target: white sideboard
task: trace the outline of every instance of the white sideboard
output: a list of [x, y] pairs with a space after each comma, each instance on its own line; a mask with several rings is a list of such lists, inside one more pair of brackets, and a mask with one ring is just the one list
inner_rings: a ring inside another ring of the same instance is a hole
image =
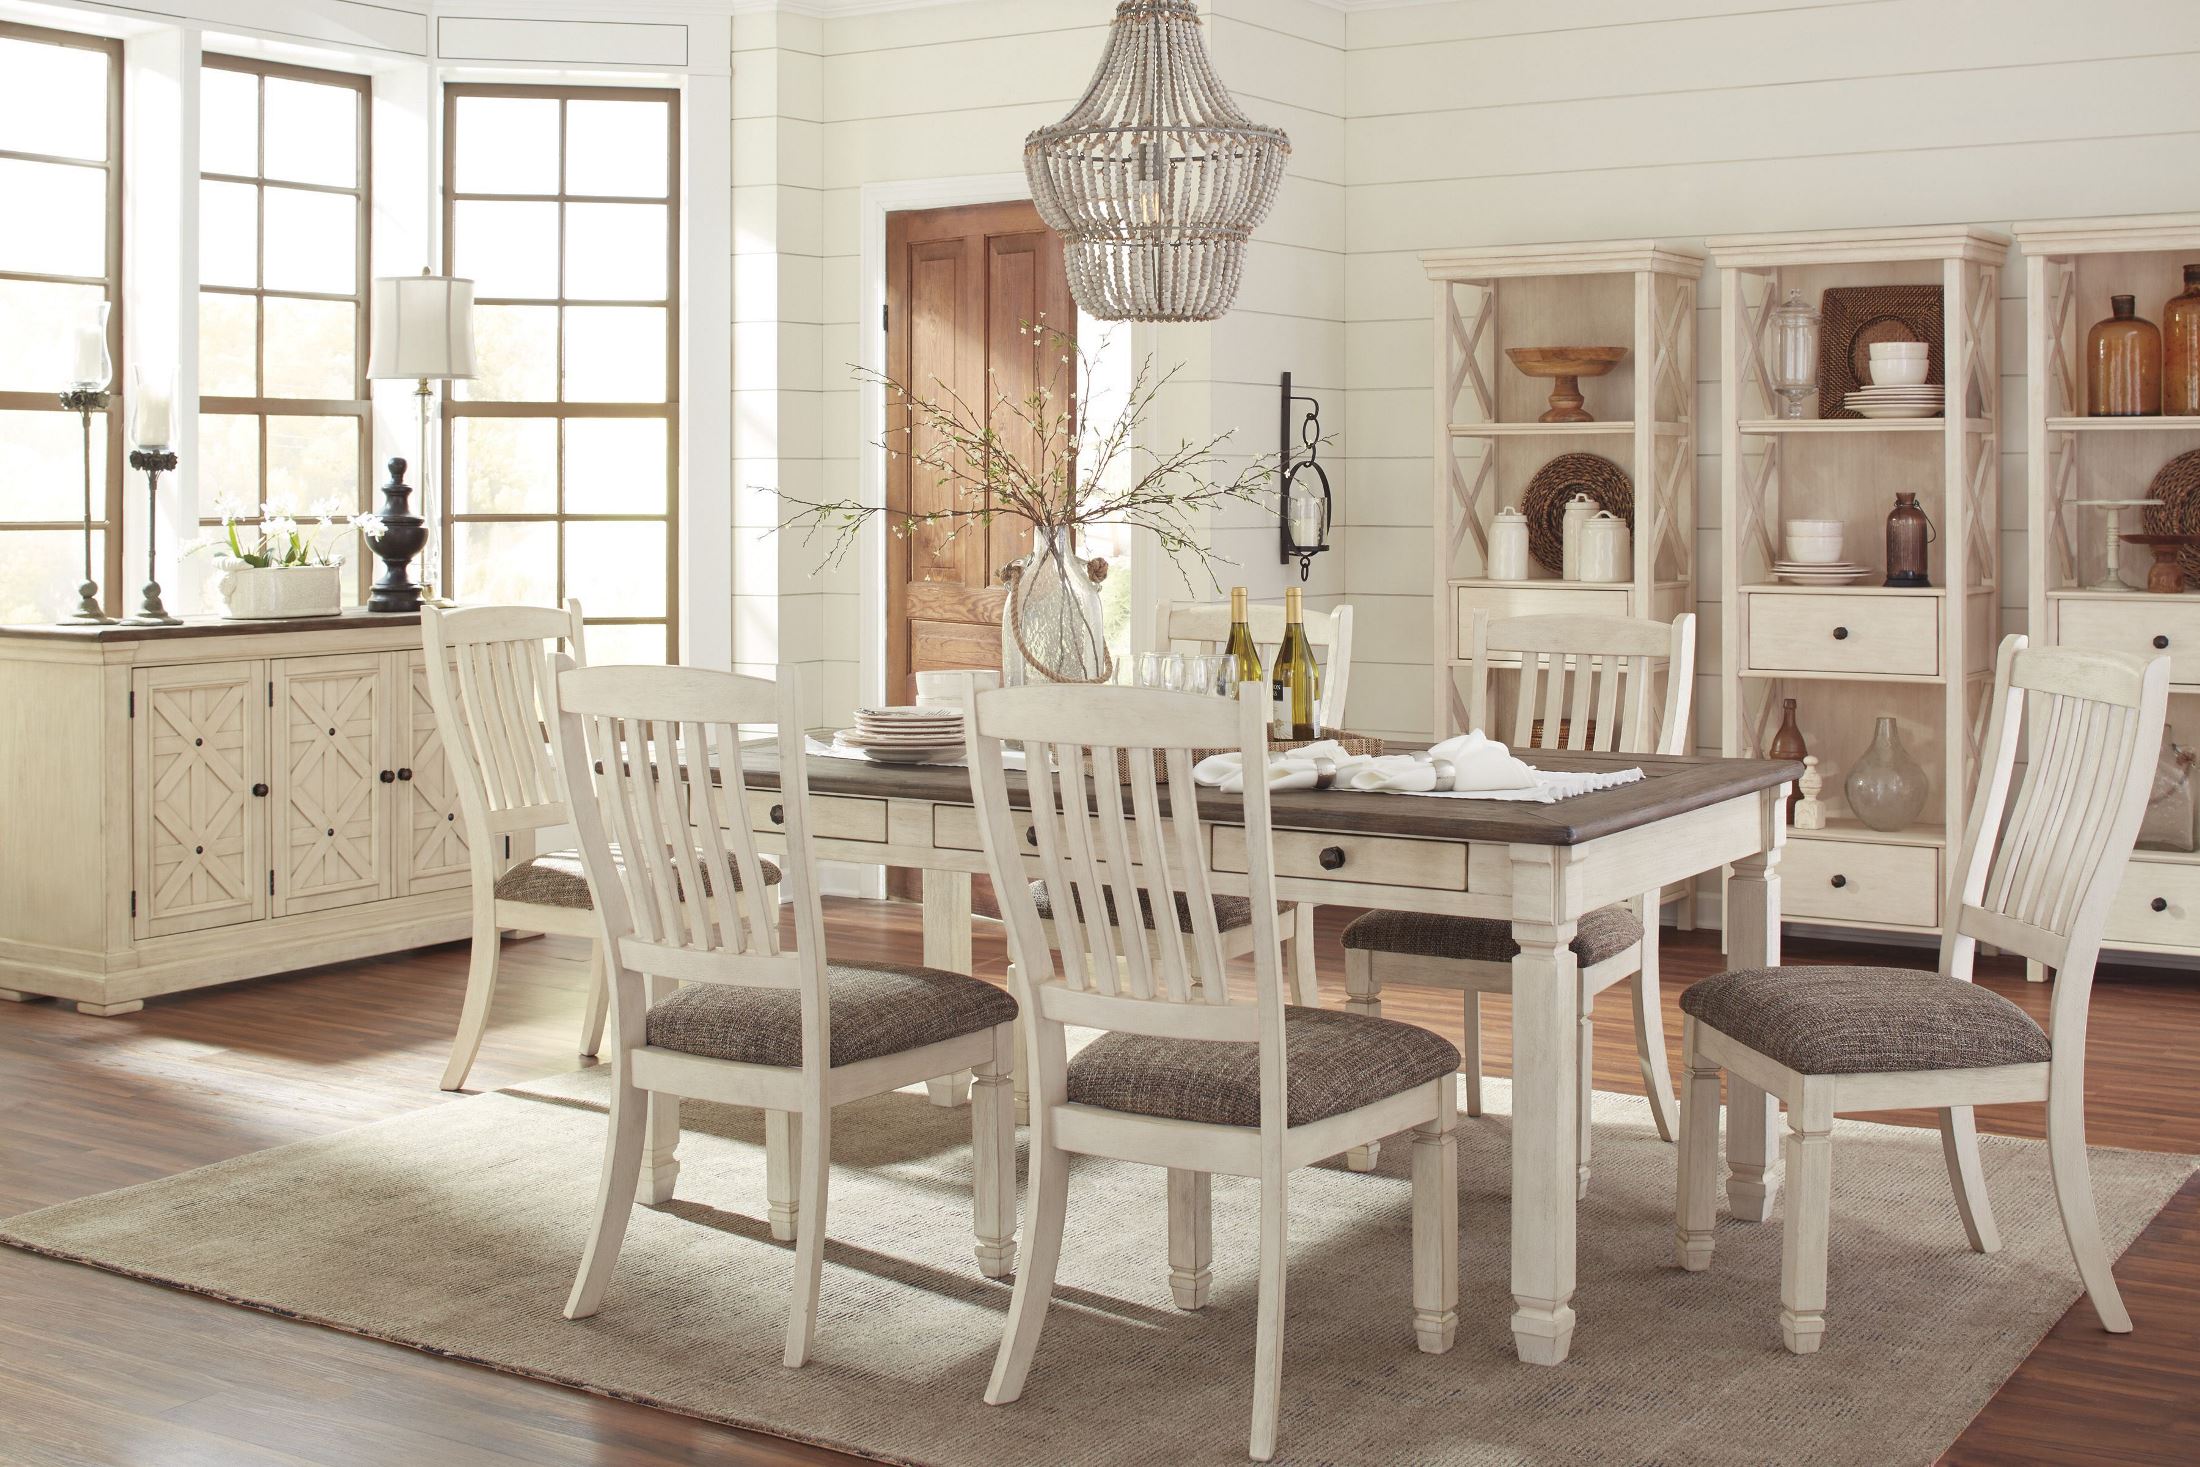
[[458, 939], [468, 934], [467, 838], [428, 706], [417, 616], [351, 613], [285, 622], [192, 621], [178, 627], [0, 627], [0, 997], [56, 996], [95, 1016], [131, 1012], [156, 995]]

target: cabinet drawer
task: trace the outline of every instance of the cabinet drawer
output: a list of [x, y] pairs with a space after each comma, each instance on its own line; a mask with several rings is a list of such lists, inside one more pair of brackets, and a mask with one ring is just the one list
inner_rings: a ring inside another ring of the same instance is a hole
[[[813, 795], [810, 800], [811, 837], [884, 843], [887, 837], [887, 805], [885, 800], [850, 797]], [[761, 833], [784, 833], [782, 796], [766, 789], [745, 791], [746, 805], [752, 830]]]
[[[1453, 891], [1468, 890], [1466, 845], [1447, 842], [1286, 831], [1274, 834], [1276, 873], [1279, 877]], [[1249, 870], [1244, 828], [1232, 826], [1215, 826], [1212, 837], [1212, 865], [1218, 871], [1242, 873]]]
[[2060, 606], [2059, 641], [2067, 647], [2128, 653], [2146, 657], [2169, 653], [2173, 682], [2200, 685], [2200, 596], [2182, 597], [2137, 595], [2116, 600], [2063, 600]]
[[2112, 947], [2124, 943], [2191, 947], [2200, 944], [2200, 867], [2146, 859], [2142, 856], [2130, 861], [2106, 919], [2104, 943]]
[[1811, 840], [1798, 834], [1789, 840], [1780, 866], [1783, 914], [1791, 917], [1838, 922], [1863, 928], [1890, 925], [1936, 928], [1940, 921], [1940, 853], [1937, 848], [1858, 841]]
[[1932, 677], [1941, 671], [1940, 598], [1931, 596], [1897, 596], [1754, 594], [1748, 596], [1748, 652], [1750, 669], [1762, 672], [1820, 672]]

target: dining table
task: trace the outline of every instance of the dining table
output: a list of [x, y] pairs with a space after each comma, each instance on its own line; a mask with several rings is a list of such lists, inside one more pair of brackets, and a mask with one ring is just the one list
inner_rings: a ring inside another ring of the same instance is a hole
[[[1535, 767], [1550, 772], [1643, 770], [1643, 779], [1553, 802], [1436, 797], [1330, 789], [1277, 791], [1271, 795], [1275, 888], [1279, 901], [1509, 919], [1520, 951], [1512, 963], [1511, 1327], [1520, 1360], [1551, 1366], [1566, 1360], [1576, 1325], [1577, 1071], [1578, 971], [1571, 945], [1584, 914], [1723, 868], [1725, 945], [1733, 967], [1778, 966], [1785, 793], [1803, 769], [1795, 760], [1535, 751]], [[967, 974], [971, 969], [972, 877], [987, 870], [966, 767], [950, 764], [890, 764], [812, 754], [805, 760], [814, 858], [922, 871], [924, 964]], [[1774, 1203], [1777, 1101], [1731, 1090], [1726, 1142], [1729, 1203], [1737, 1216], [1763, 1221]], [[1209, 883], [1218, 895], [1246, 895], [1249, 860], [1240, 796], [1202, 788], [1197, 794]], [[762, 848], [784, 850], [785, 811], [776, 759], [767, 745], [743, 749], [744, 801]], [[942, 1077], [931, 1085], [936, 1103], [960, 1103], [968, 1077]], [[1011, 805], [1027, 809], [1021, 774], [1010, 773]], [[1026, 867], [1038, 878], [1036, 836], [1026, 827]]]

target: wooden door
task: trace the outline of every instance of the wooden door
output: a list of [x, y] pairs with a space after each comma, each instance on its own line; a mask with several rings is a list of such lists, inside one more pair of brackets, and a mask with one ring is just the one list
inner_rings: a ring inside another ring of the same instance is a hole
[[267, 914], [267, 857], [265, 664], [240, 661], [138, 670], [132, 683], [135, 930], [139, 937], [155, 937], [260, 920]]
[[383, 786], [396, 783], [383, 707], [385, 685], [382, 655], [366, 653], [283, 659], [272, 664], [273, 817], [271, 833], [275, 915], [312, 912], [381, 899], [390, 895], [389, 829], [394, 802]]
[[455, 786], [429, 699], [424, 653], [394, 653], [393, 703], [398, 783], [395, 835], [398, 863], [396, 894], [402, 895], [464, 887], [470, 880], [469, 852]]
[[[1074, 348], [1030, 330], [1038, 324], [1074, 339], [1077, 312], [1066, 281], [1061, 243], [1027, 201], [889, 214], [887, 242], [887, 371], [921, 399], [958, 397], [1023, 454], [1034, 448], [1029, 431], [999, 400], [1019, 400], [1042, 384], [1074, 392]], [[916, 671], [998, 667], [1004, 592], [998, 578], [1001, 567], [1031, 550], [1031, 534], [1024, 521], [1003, 517], [987, 532], [938, 524], [890, 539], [887, 568], [887, 699], [897, 703], [914, 702]], [[887, 502], [894, 515], [986, 507], [982, 497], [912, 465], [910, 455], [933, 445], [900, 404], [889, 401], [886, 422], [889, 448]]]

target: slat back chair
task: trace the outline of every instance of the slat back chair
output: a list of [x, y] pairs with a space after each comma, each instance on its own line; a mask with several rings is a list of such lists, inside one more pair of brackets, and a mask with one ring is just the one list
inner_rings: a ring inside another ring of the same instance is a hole
[[[1495, 735], [1494, 675], [1502, 668], [1518, 667], [1518, 692], [1509, 742], [1515, 750], [1561, 749], [1674, 755], [1688, 751], [1696, 618], [1686, 613], [1670, 623], [1598, 615], [1541, 615], [1499, 619], [1477, 609], [1470, 627], [1470, 723]], [[1517, 948], [1503, 919], [1373, 913], [1352, 922], [1345, 931], [1347, 1008], [1380, 1014], [1380, 993], [1388, 983], [1463, 989], [1468, 1115], [1480, 1115], [1482, 1082], [1481, 994], [1511, 992], [1511, 959]], [[1671, 1141], [1678, 1130], [1664, 1037], [1658, 967], [1658, 919], [1664, 893], [1652, 891], [1633, 902], [1598, 909], [1584, 917], [1572, 946], [1581, 976], [1577, 1023], [1577, 1189], [1585, 1191], [1590, 1173], [1594, 999], [1620, 981], [1631, 980], [1639, 1067], [1661, 1137]], [[1371, 1169], [1377, 1158], [1372, 1148], [1346, 1157], [1353, 1170]], [[1655, 686], [1660, 663], [1667, 681], [1661, 696]]]
[[[2071, 1254], [2105, 1330], [2131, 1330], [2099, 1231], [2084, 1141], [2084, 1053], [2089, 1000], [2104, 924], [2144, 813], [2167, 710], [2169, 659], [2029, 647], [2017, 634], [2001, 643], [1980, 779], [1953, 872], [1938, 973], [1862, 968], [1782, 968], [1729, 972], [1694, 986], [1683, 996], [1685, 1062], [1677, 1251], [1682, 1267], [1700, 1271], [1711, 1262], [1721, 1070], [1728, 1076], [1729, 1157], [1736, 1174], [1761, 1171], [1762, 1156], [1735, 1158], [1735, 1135], [1759, 1137], [1767, 1094], [1785, 1102], [1789, 1127], [1783, 1143], [1789, 1192], [1782, 1259], [1780, 1329], [1790, 1351], [1815, 1351], [1825, 1330], [1832, 1120], [1837, 1113], [1907, 1107], [1938, 1109], [1952, 1187], [1971, 1247], [1989, 1253], [2000, 1246], [1978, 1154], [1973, 1106], [2044, 1100], [2051, 1173]], [[2054, 970], [2047, 1032], [2012, 1002], [1971, 982], [1977, 945], [1984, 940]], [[2021, 779], [2014, 773], [2020, 729], [2029, 724], [2029, 751]]]
[[[551, 652], [562, 643], [576, 662], [584, 661], [585, 636], [580, 603], [570, 599], [562, 609], [521, 606], [486, 606], [447, 610], [422, 606], [422, 631], [429, 700], [464, 822], [469, 851], [473, 915], [472, 947], [463, 1011], [440, 1087], [461, 1088], [481, 1043], [495, 986], [501, 934], [512, 929], [593, 937], [595, 929], [575, 854], [528, 853], [515, 864], [504, 856], [509, 839], [568, 824], [568, 813], [549, 738], [547, 699]], [[597, 1053], [604, 1019], [605, 992], [601, 952], [593, 952], [579, 1050], [584, 1056]]]
[[[973, 1070], [977, 1257], [985, 1275], [1004, 1276], [1015, 1262], [1014, 1121], [1009, 1089], [1016, 1003], [1003, 989], [974, 978], [930, 970], [828, 963], [814, 861], [799, 684], [790, 674], [775, 682], [700, 668], [574, 667], [562, 660], [553, 694], [561, 759], [612, 980], [614, 1082], [597, 1217], [565, 1309], [568, 1319], [589, 1316], [600, 1308], [635, 1201], [669, 1202], [678, 1168], [679, 1098], [687, 1096], [766, 1110], [768, 1208], [774, 1236], [796, 1242], [795, 1285], [785, 1336], [784, 1363], [803, 1365], [813, 1344], [822, 1276], [832, 1107], [959, 1070]], [[781, 945], [776, 874], [759, 850], [745, 801], [759, 759], [776, 765], [795, 950]], [[770, 743], [744, 745], [742, 729], [769, 728]]]
[[[1256, 780], [1241, 799], [1245, 829], [1253, 941], [1250, 979], [1233, 977], [1213, 909], [1200, 800], [1191, 775], [1193, 748], [1237, 748], [1250, 763], [1266, 757], [1264, 690], [1247, 688], [1238, 702], [1142, 688], [1053, 686], [964, 693], [975, 804], [987, 861], [1007, 922], [1014, 985], [1027, 1020], [1026, 1058], [1031, 1090], [1030, 1170], [1025, 1255], [986, 1400], [1003, 1405], [1022, 1393], [1051, 1293], [1064, 1230], [1068, 1155], [1095, 1154], [1168, 1168], [1170, 1282], [1180, 1308], [1204, 1307], [1211, 1282], [1210, 1177], [1215, 1171], [1261, 1181], [1259, 1300], [1250, 1451], [1264, 1461], [1275, 1449], [1284, 1311], [1286, 1174], [1357, 1143], [1414, 1129], [1414, 1322], [1422, 1350], [1449, 1350], [1456, 1326], [1456, 1162], [1453, 1144], [1456, 1050], [1424, 1029], [1289, 1005], [1280, 959], [1268, 789]], [[1137, 912], [1143, 902], [1162, 914], [1183, 903], [1189, 922], [1158, 921], [1143, 942], [1103, 914]], [[1023, 745], [1030, 813], [1012, 811], [1002, 744]], [[1055, 897], [1053, 943], [1024, 877], [1034, 864]], [[1064, 1030], [1070, 1025], [1109, 1031], [1071, 1059]], [[1129, 780], [1117, 780], [1117, 750], [1129, 750]]]

